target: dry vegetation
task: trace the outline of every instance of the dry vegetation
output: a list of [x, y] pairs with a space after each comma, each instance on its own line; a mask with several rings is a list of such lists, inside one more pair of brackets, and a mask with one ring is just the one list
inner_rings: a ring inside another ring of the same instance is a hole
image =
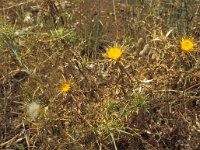
[[[32, 150], [50, 149], [61, 150], [82, 150], [86, 149], [93, 150], [140, 150], [159, 149], [196, 150], [200, 149], [200, 115], [200, 50], [200, 0], [194, 0], [65, 0], [2, 0], [0, 6], [0, 86], [0, 145], [1, 149]], [[119, 59], [113, 61], [105, 57], [106, 47], [111, 47], [116, 43], [122, 46], [123, 54]], [[194, 40], [195, 46], [192, 51], [187, 52], [181, 51], [180, 44], [183, 37], [189, 37]], [[60, 89], [67, 82], [65, 89]]]

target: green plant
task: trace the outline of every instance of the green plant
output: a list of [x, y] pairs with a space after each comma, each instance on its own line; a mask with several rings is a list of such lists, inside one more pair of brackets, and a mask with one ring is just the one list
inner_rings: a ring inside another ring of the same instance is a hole
[[0, 30], [0, 49], [1, 51], [5, 51], [8, 50], [12, 56], [16, 59], [19, 65], [20, 66], [28, 73], [30, 72], [29, 68], [23, 63], [20, 54], [19, 56], [19, 52], [22, 48], [23, 47], [19, 44], [19, 40], [21, 37], [21, 35], [16, 34], [15, 25], [13, 26], [7, 25], [6, 24], [4, 28], [3, 26]]
[[133, 134], [126, 131], [127, 126], [123, 123], [128, 122], [128, 120], [135, 111], [136, 113], [139, 109], [146, 108], [147, 102], [147, 96], [136, 93], [135, 92], [131, 98], [131, 99], [124, 101], [119, 101], [109, 100], [106, 108], [102, 115], [103, 116], [102, 120], [98, 124], [94, 131], [102, 138], [107, 137], [109, 140], [109, 136], [113, 144], [115, 149], [117, 150], [116, 142], [114, 141], [118, 140], [121, 133], [128, 134]]
[[62, 51], [64, 48], [64, 47], [77, 44], [78, 40], [78, 36], [75, 30], [76, 29], [71, 28], [71, 29], [60, 28], [58, 29], [52, 30], [50, 31], [51, 35], [50, 33], [50, 38], [52, 43], [52, 47], [55, 51], [56, 50]]

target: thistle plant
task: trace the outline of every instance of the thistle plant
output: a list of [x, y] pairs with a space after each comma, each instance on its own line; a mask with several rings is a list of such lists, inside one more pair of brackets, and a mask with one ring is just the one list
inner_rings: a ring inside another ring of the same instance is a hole
[[188, 52], [192, 51], [195, 45], [195, 42], [190, 38], [183, 38], [181, 42], [180, 41], [180, 46], [181, 50], [182, 50], [186, 52]]
[[20, 54], [19, 56], [19, 52], [22, 47], [22, 46], [18, 44], [18, 41], [20, 37], [20, 35], [17, 35], [15, 31], [15, 26], [11, 27], [9, 26], [5, 28], [4, 27], [0, 29], [0, 50], [5, 51], [3, 50], [8, 50], [14, 57], [17, 61], [20, 64], [18, 65], [24, 68], [22, 69], [28, 73], [30, 73], [30, 71], [28, 67], [23, 63]]
[[39, 103], [35, 102], [30, 102], [32, 103], [27, 104], [26, 108], [27, 106], [27, 114], [30, 119], [33, 120], [37, 119], [37, 117], [38, 117], [41, 110], [41, 107]]
[[66, 93], [70, 90], [71, 84], [68, 82], [67, 82], [63, 84], [60, 90], [61, 90], [62, 93]]
[[77, 33], [76, 35], [75, 29], [72, 28], [68, 29], [62, 28], [58, 28], [60, 29], [51, 30], [50, 37], [52, 44], [53, 49], [61, 51], [68, 45], [73, 45], [77, 44], [78, 40], [79, 42], [78, 38]]
[[122, 49], [119, 45], [118, 47], [118, 44], [116, 44], [112, 47], [108, 47], [106, 50], [106, 57], [110, 59], [115, 61], [119, 59], [121, 57], [123, 49], [122, 51]]

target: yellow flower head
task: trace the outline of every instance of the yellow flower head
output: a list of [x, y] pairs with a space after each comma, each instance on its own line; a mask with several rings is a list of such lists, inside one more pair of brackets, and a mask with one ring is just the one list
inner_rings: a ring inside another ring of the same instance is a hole
[[116, 44], [112, 47], [108, 47], [106, 50], [106, 57], [116, 61], [117, 60], [121, 57], [122, 53], [122, 48]]
[[195, 44], [194, 41], [189, 38], [183, 38], [181, 42], [180, 43], [181, 50], [188, 52], [192, 50]]
[[61, 88], [61, 92], [63, 93], [67, 93], [69, 91], [70, 87], [71, 84], [69, 83], [64, 83]]

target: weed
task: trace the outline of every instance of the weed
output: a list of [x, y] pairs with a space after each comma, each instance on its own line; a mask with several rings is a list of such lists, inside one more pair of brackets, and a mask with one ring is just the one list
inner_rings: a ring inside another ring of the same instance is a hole
[[133, 1], [103, 0], [92, 1], [68, 0], [23, 1], [19, 3], [15, 1], [3, 1], [0, 5], [0, 94], [0, 148], [5, 149], [69, 149], [76, 150], [89, 149], [93, 150], [100, 149], [110, 150], [143, 149], [198, 149], [199, 145], [198, 130], [199, 126], [198, 109], [199, 103], [200, 59], [198, 34], [199, 24], [199, 10], [200, 2], [196, 0], [163, 1], [157, 0], [152, 1], [146, 0]]
[[53, 30], [55, 31], [51, 31], [51, 35], [50, 37], [52, 44], [52, 48], [55, 50], [60, 50], [58, 51], [64, 50], [65, 47], [76, 45], [78, 42], [78, 37], [74, 29], [70, 29], [61, 28], [57, 29]]

